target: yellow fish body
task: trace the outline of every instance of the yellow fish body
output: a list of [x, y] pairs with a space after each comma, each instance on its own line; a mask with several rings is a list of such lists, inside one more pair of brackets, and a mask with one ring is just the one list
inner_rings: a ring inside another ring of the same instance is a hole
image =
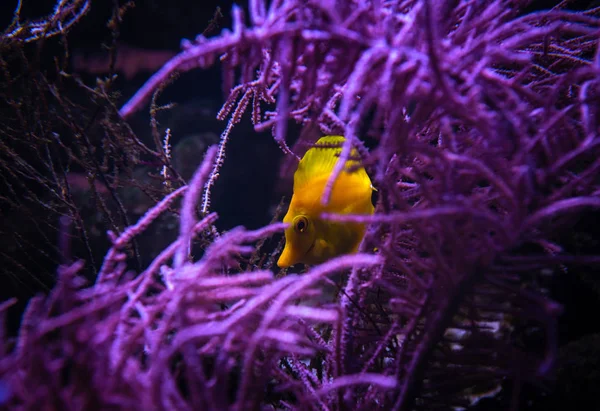
[[[319, 216], [323, 213], [354, 214], [373, 214], [374, 208], [371, 199], [373, 189], [371, 181], [364, 168], [354, 159], [349, 159], [333, 186], [329, 203], [326, 207], [321, 204], [322, 194], [341, 152], [341, 146], [346, 139], [342, 136], [324, 136], [317, 141], [316, 146], [308, 150], [300, 162], [294, 175], [293, 194], [289, 208], [282, 222], [290, 224], [285, 233], [285, 247], [277, 263], [281, 269], [298, 263], [317, 264], [339, 255], [356, 252], [365, 232], [365, 225], [360, 223], [336, 222], [325, 220]], [[350, 158], [357, 158], [357, 151], [353, 149]]]

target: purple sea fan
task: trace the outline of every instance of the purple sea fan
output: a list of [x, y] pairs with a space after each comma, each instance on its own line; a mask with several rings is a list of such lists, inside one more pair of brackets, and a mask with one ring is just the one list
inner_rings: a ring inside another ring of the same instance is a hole
[[[598, 134], [599, 22], [596, 9], [575, 13], [557, 7], [548, 11], [520, 14], [528, 2], [508, 1], [379, 1], [316, 1], [250, 1], [250, 27], [245, 27], [242, 9], [233, 9], [234, 28], [213, 39], [200, 38], [184, 44], [186, 50], [164, 67], [120, 110], [124, 117], [140, 107], [144, 100], [171, 72], [206, 66], [220, 56], [224, 67], [225, 89], [231, 92], [219, 117], [233, 113], [221, 142], [224, 148], [230, 128], [252, 102], [252, 119], [258, 131], [272, 126], [275, 138], [287, 154], [286, 124], [288, 117], [304, 124], [317, 124], [323, 133], [342, 133], [348, 138], [330, 182], [330, 187], [354, 145], [373, 175], [380, 197], [374, 217], [330, 215], [333, 220], [372, 222], [362, 250], [377, 249], [386, 263], [371, 271], [353, 271], [341, 299], [344, 314], [342, 372], [378, 372], [397, 377], [400, 389], [378, 403], [385, 409], [436, 408], [468, 404], [468, 390], [483, 381], [500, 382], [509, 376], [520, 382], [547, 376], [556, 352], [555, 320], [561, 308], [525, 285], [543, 267], [560, 263], [597, 262], [597, 257], [567, 256], [555, 239], [569, 216], [600, 205], [597, 183], [599, 144]], [[522, 321], [545, 330], [541, 357], [526, 355], [511, 344], [511, 325]], [[337, 401], [356, 408], [357, 392], [346, 391]], [[360, 135], [372, 137], [377, 143], [369, 151]], [[241, 67], [239, 85], [234, 86], [234, 69]], [[262, 103], [274, 105], [275, 111], [262, 112]], [[518, 383], [513, 392], [513, 405], [518, 404]]]
[[[314, 403], [325, 404], [329, 393], [346, 386], [369, 385], [377, 392], [392, 390], [396, 385], [394, 378], [375, 374], [341, 375], [335, 364], [341, 352], [339, 338], [329, 343], [321, 338], [314, 327], [332, 324], [339, 336], [341, 321], [339, 308], [335, 304], [323, 305], [323, 299], [315, 300], [329, 274], [351, 267], [369, 267], [381, 263], [377, 256], [362, 254], [342, 257], [317, 267], [300, 277], [292, 275], [274, 281], [271, 271], [259, 270], [228, 275], [223, 271], [236, 265], [237, 256], [252, 252], [246, 244], [281, 230], [280, 223], [253, 232], [238, 228], [220, 236], [197, 262], [188, 257], [189, 244], [199, 232], [209, 229], [217, 216], [211, 213], [197, 222], [194, 210], [216, 154], [213, 146], [189, 186], [174, 191], [118, 237], [113, 237], [113, 246], [107, 255], [96, 283], [89, 287], [77, 274], [83, 265], [81, 261], [60, 268], [58, 285], [47, 298], [36, 297], [29, 303], [15, 347], [3, 347], [5, 355], [0, 359], [0, 381], [8, 393], [2, 404], [12, 409], [146, 409], [151, 410], [190, 409], [257, 409], [274, 402], [280, 408], [287, 396], [304, 409], [311, 409]], [[181, 213], [181, 235], [137, 276], [125, 272], [125, 249], [132, 238], [142, 232], [185, 191]], [[306, 359], [329, 352], [329, 359], [322, 364], [320, 381], [306, 366]], [[321, 301], [321, 307], [314, 306], [314, 301]]]
[[[231, 94], [219, 116], [231, 115], [218, 152], [212, 149], [190, 186], [174, 192], [130, 229], [115, 239], [94, 287], [82, 288], [74, 274], [77, 266], [64, 270], [61, 284], [46, 301], [35, 299], [28, 310], [16, 347], [0, 363], [0, 374], [11, 390], [10, 406], [32, 409], [50, 403], [67, 408], [82, 408], [95, 401], [105, 407], [126, 408], [138, 403], [146, 409], [282, 409], [442, 409], [470, 405], [473, 392], [514, 380], [512, 403], [517, 407], [521, 383], [548, 376], [556, 354], [556, 319], [561, 307], [544, 297], [530, 280], [543, 268], [560, 264], [600, 262], [599, 256], [568, 256], [556, 241], [569, 216], [600, 205], [597, 175], [600, 166], [598, 125], [600, 60], [598, 50], [600, 23], [595, 10], [573, 13], [558, 9], [521, 16], [519, 9], [524, 2], [433, 1], [275, 1], [269, 2], [250, 1], [250, 27], [246, 27], [241, 9], [234, 9], [234, 29], [213, 39], [199, 37], [152, 78], [120, 111], [127, 118], [173, 72], [207, 66], [220, 57], [225, 69], [225, 88]], [[248, 252], [247, 243], [282, 229], [278, 224], [251, 233], [240, 228], [219, 237], [197, 262], [188, 255], [195, 234], [210, 227], [216, 215], [207, 213], [197, 222], [194, 211], [199, 192], [204, 188], [203, 211], [209, 211], [210, 187], [223, 160], [229, 131], [252, 102], [252, 119], [258, 130], [273, 126], [275, 138], [287, 154], [286, 126], [288, 119], [319, 126], [323, 133], [340, 132], [347, 137], [332, 183], [352, 148], [356, 146], [380, 193], [374, 216], [326, 216], [335, 220], [365, 221], [370, 225], [359, 255], [344, 256], [312, 268], [307, 274], [274, 280], [270, 271], [230, 272], [236, 255]], [[187, 189], [181, 214], [181, 236], [136, 277], [126, 272], [124, 246]], [[333, 270], [351, 269], [338, 301], [316, 303], [321, 281]], [[515, 345], [520, 324], [543, 331], [538, 356]], [[92, 374], [91, 384], [81, 384], [80, 369]], [[273, 104], [274, 111], [263, 112], [263, 104]], [[375, 141], [370, 150], [361, 135]], [[234, 87], [236, 67], [242, 74]]]

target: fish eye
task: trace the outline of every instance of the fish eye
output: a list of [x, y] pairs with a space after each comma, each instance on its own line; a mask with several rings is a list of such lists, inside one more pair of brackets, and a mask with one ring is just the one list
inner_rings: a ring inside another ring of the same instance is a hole
[[295, 231], [302, 233], [306, 231], [308, 227], [308, 219], [304, 216], [297, 216], [294, 220], [293, 224], [294, 226]]

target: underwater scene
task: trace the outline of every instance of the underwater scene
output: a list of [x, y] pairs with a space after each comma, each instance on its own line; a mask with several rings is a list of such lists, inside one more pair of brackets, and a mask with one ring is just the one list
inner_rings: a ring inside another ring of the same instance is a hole
[[600, 143], [600, 1], [450, 0], [2, 0], [0, 11], [0, 410], [270, 410], [369, 411], [600, 410]]

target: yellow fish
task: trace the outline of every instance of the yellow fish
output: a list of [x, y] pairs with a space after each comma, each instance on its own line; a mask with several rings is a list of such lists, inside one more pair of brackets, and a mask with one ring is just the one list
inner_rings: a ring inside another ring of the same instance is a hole
[[374, 208], [371, 199], [373, 188], [370, 179], [362, 165], [349, 172], [348, 169], [360, 163], [355, 159], [358, 155], [354, 148], [351, 153], [351, 158], [346, 163], [345, 168], [339, 175], [332, 189], [330, 200], [326, 207], [321, 204], [322, 194], [341, 152], [341, 146], [346, 139], [342, 136], [324, 136], [317, 141], [316, 146], [308, 150], [300, 162], [294, 175], [293, 194], [289, 208], [282, 222], [291, 224], [285, 231], [285, 247], [277, 263], [281, 269], [298, 263], [311, 264], [318, 264], [338, 255], [356, 252], [365, 232], [365, 225], [360, 223], [336, 222], [325, 220], [320, 217], [321, 213], [358, 214], [373, 214]]

